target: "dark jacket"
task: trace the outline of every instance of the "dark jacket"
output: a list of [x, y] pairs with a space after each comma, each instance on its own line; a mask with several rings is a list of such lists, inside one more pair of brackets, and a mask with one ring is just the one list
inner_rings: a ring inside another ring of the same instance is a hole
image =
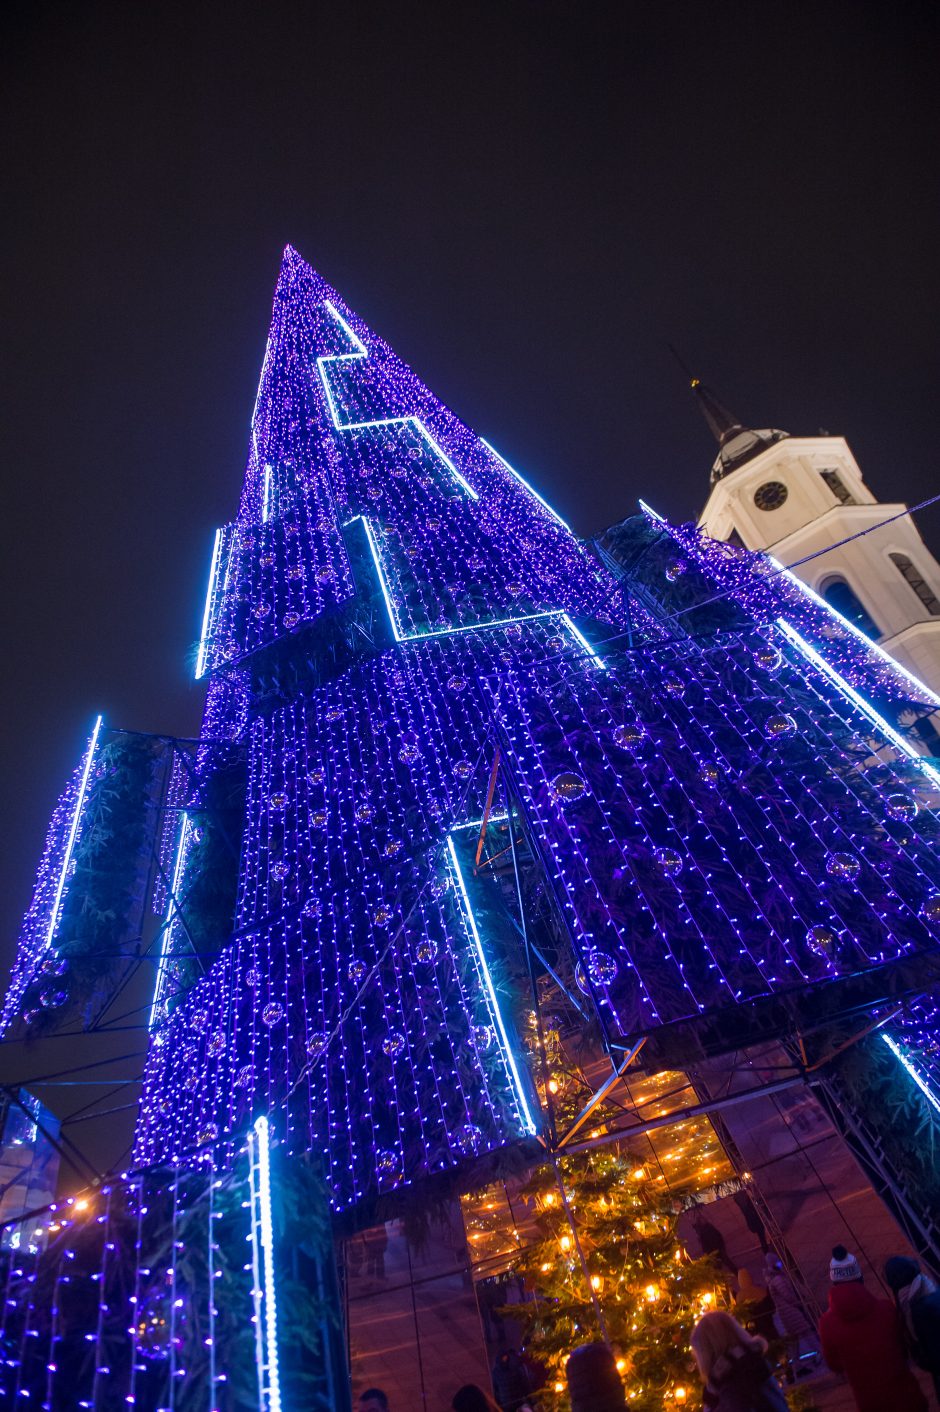
[[763, 1354], [740, 1347], [731, 1350], [716, 1361], [703, 1395], [704, 1407], [711, 1412], [788, 1412], [785, 1397], [772, 1373], [771, 1367]]
[[852, 1389], [859, 1412], [927, 1412], [927, 1402], [907, 1362], [895, 1307], [889, 1300], [876, 1298], [859, 1282], [830, 1285], [828, 1309], [821, 1318], [819, 1328], [823, 1357], [830, 1368], [846, 1376]]
[[917, 1364], [935, 1376], [940, 1375], [940, 1288], [927, 1295], [912, 1299], [902, 1306], [902, 1314], [907, 1314], [913, 1331], [914, 1341], [912, 1356]]

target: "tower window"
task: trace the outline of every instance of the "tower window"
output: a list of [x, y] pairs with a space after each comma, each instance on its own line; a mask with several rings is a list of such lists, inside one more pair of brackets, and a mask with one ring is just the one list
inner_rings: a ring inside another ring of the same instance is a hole
[[832, 469], [823, 469], [820, 473], [823, 480], [840, 502], [844, 504], [857, 504], [855, 498], [845, 484], [838, 472]]
[[890, 558], [911, 587], [929, 614], [933, 616], [940, 616], [940, 602], [908, 556], [892, 552]]
[[759, 510], [770, 511], [778, 508], [784, 504], [788, 495], [788, 490], [786, 485], [778, 481], [769, 481], [760, 485], [754, 493], [754, 503]]
[[821, 594], [828, 604], [852, 624], [870, 637], [877, 638], [880, 634], [880, 630], [850, 585], [842, 578], [830, 578], [820, 589]]

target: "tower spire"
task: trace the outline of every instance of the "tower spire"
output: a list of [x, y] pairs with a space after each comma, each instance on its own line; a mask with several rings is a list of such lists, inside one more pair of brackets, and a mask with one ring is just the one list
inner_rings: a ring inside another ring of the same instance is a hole
[[773, 428], [757, 430], [747, 426], [733, 414], [710, 387], [691, 373], [674, 349], [674, 354], [688, 377], [690, 386], [707, 426], [718, 443], [719, 451], [711, 470], [712, 484], [739, 468], [768, 447], [787, 437], [787, 432]]

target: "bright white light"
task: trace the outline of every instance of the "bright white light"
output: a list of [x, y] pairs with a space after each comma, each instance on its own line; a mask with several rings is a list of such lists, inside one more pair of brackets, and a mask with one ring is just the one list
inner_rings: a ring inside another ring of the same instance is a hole
[[260, 1240], [263, 1257], [264, 1315], [268, 1402], [268, 1412], [280, 1412], [281, 1404], [277, 1342], [277, 1317], [274, 1266], [274, 1243], [271, 1200], [270, 1133], [268, 1118], [259, 1115], [253, 1126], [258, 1145], [259, 1200], [260, 1214]]
[[935, 1109], [940, 1113], [940, 1100], [917, 1069], [893, 1039], [886, 1034], [882, 1034], [881, 1038], [900, 1062], [918, 1087]]
[[270, 465], [265, 465], [264, 470], [263, 498], [262, 509], [262, 522], [266, 524], [270, 515], [270, 505], [272, 481], [272, 471]]
[[326, 370], [326, 363], [357, 360], [368, 357], [368, 350], [330, 301], [324, 301], [324, 306], [354, 344], [357, 351], [350, 353], [319, 356], [316, 360], [319, 375], [324, 388], [333, 425], [337, 430], [355, 430], [388, 426], [411, 426], [418, 432], [471, 498], [477, 501], [480, 497], [464, 478], [418, 417], [414, 416], [391, 417], [355, 422], [341, 422]]
[[162, 998], [162, 993], [171, 953], [170, 948], [172, 929], [179, 911], [177, 896], [185, 864], [190, 823], [187, 813], [183, 811], [181, 815], [180, 828], [167, 908], [162, 927], [161, 949], [148, 1025], [149, 1030], [153, 1030], [159, 1005]]
[[73, 812], [65, 853], [50, 916], [49, 925], [42, 951], [48, 949], [54, 937], [59, 918], [64, 891], [83, 808], [89, 779], [103, 718], [99, 713], [96, 719], [86, 752], [78, 794]]
[[604, 662], [596, 653], [591, 645], [566, 613], [561, 613], [562, 620], [579, 643], [585, 650], [597, 667], [604, 668]]
[[878, 655], [884, 662], [902, 675], [920, 692], [929, 698], [940, 709], [940, 695], [937, 694], [892, 656], [834, 608], [820, 595], [793, 572], [781, 564], [775, 557], [768, 555], [767, 560], [786, 577], [791, 584], [800, 590], [859, 639], [864, 646]]
[[497, 1022], [505, 1057], [513, 1077], [518, 1105], [522, 1112], [525, 1130], [532, 1136], [538, 1131], [528, 1106], [522, 1081], [510, 1043], [498, 1002], [492, 977], [489, 969], [451, 834], [448, 834], [447, 842], [457, 883], [462, 897], [470, 929], [484, 977], [493, 1012]]
[[534, 497], [552, 516], [568, 533], [573, 533], [570, 527], [554, 509], [514, 467], [485, 439], [481, 437], [480, 441], [487, 449]]
[[887, 738], [928, 776], [934, 785], [940, 787], [940, 775], [888, 721], [828, 662], [783, 618], [778, 618], [776, 622], [779, 629], [798, 650], [839, 688], [845, 695]]
[[656, 511], [651, 508], [644, 500], [640, 499], [638, 503], [642, 512], [659, 523], [666, 523], [665, 518]]
[[216, 529], [213, 552], [203, 618], [202, 628], [195, 672], [195, 679], [200, 679], [204, 673], [206, 666], [209, 633], [215, 589], [218, 572], [222, 534], [221, 529]]
[[386, 606], [394, 637], [397, 642], [403, 641], [403, 637], [398, 624], [393, 602], [386, 580], [377, 545], [369, 519], [365, 516], [360, 516], [365, 530]]

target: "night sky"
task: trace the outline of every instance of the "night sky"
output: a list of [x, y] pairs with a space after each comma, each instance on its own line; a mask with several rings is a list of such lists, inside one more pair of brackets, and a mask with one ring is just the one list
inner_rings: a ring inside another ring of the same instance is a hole
[[[932, 4], [598, 3], [350, 4], [22, 4], [2, 47], [4, 348], [3, 769], [0, 803], [0, 965], [5, 973], [52, 807], [98, 709], [114, 724], [190, 735], [199, 723], [201, 693], [190, 680], [214, 527], [234, 515], [280, 250], [289, 240], [467, 423], [489, 439], [586, 535], [631, 512], [640, 494], [672, 518], [692, 518], [704, 502], [713, 446], [669, 350], [670, 341], [743, 419], [805, 433], [844, 432], [877, 496], [913, 502], [936, 491], [940, 240], [937, 7]], [[924, 535], [940, 550], [940, 514], [921, 518]]]

